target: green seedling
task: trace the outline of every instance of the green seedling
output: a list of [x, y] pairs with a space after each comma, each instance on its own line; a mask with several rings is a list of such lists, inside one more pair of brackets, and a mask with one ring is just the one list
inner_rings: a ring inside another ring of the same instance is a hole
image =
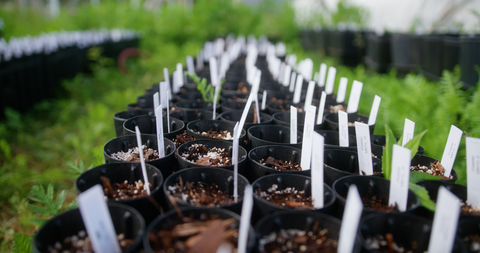
[[[185, 75], [191, 78], [193, 82], [197, 84], [197, 89], [202, 95], [204, 101], [213, 103], [215, 95], [215, 88], [212, 84], [208, 84], [206, 78], [201, 78], [196, 75], [196, 73], [190, 74], [192, 73], [186, 72], [185, 71]], [[220, 85], [219, 89], [220, 91], [222, 86], [225, 81], [225, 79], [223, 79], [220, 84]], [[217, 104], [219, 101], [219, 95], [217, 98]]]

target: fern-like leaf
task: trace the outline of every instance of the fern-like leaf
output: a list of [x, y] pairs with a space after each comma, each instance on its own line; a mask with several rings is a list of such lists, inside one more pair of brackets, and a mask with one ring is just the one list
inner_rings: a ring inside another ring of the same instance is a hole
[[12, 248], [14, 253], [31, 253], [32, 251], [32, 242], [30, 237], [25, 235], [19, 234], [15, 234], [14, 236]]

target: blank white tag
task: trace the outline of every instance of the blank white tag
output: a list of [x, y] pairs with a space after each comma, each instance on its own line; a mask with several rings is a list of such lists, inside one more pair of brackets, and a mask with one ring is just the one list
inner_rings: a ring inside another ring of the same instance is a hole
[[261, 121], [261, 116], [260, 118], [261, 111], [260, 113], [260, 108], [258, 100], [258, 95], [257, 93], [259, 92], [255, 93], [256, 94], [257, 94], [255, 97], [254, 95], [255, 107], [257, 112], [256, 114], [257, 122], [260, 123]]
[[154, 93], [153, 98], [154, 105], [153, 109], [155, 113], [156, 107], [157, 109], [160, 105], [160, 103], [159, 92], [155, 92], [157, 93]]
[[315, 143], [315, 146], [312, 145], [312, 163], [311, 176], [312, 180], [311, 187], [313, 203], [316, 209], [320, 209], [324, 207], [324, 138], [320, 133], [313, 132], [313, 143]]
[[179, 63], [176, 65], [176, 69], [178, 77], [178, 85], [179, 87], [183, 87], [184, 83], [184, 81], [183, 68], [181, 63]]
[[443, 186], [439, 187], [436, 205], [436, 210], [434, 216], [431, 235], [430, 236], [428, 252], [452, 252], [460, 214], [460, 200], [456, 196]]
[[409, 185], [410, 168], [411, 156], [411, 151], [407, 148], [394, 144], [393, 146], [392, 165], [389, 195], [389, 206], [397, 204], [399, 211], [404, 212], [407, 210], [408, 189]]
[[319, 76], [319, 72], [315, 72], [314, 75], [313, 81], [314, 80], [318, 85]]
[[442, 158], [441, 163], [445, 170], [444, 175], [445, 177], [449, 177], [451, 173], [453, 166], [457, 153], [461, 140], [461, 139], [463, 132], [457, 127], [453, 125], [452, 124], [447, 141]]
[[234, 167], [234, 191], [233, 195], [235, 203], [238, 201], [238, 153], [239, 137], [242, 129], [240, 128], [239, 127], [239, 122], [236, 122], [235, 126], [233, 130], [233, 134], [232, 155], [232, 160]]
[[107, 252], [120, 253], [122, 251], [118, 242], [116, 233], [113, 224], [104, 195], [102, 187], [98, 184], [97, 184], [77, 196], [78, 206], [88, 235], [92, 244], [93, 250], [96, 252]]
[[348, 122], [348, 115], [346, 112], [339, 110], [338, 113], [338, 117], [339, 137], [339, 145], [342, 147], [348, 147], [349, 145], [349, 141]]
[[216, 85], [218, 86], [215, 86], [215, 91], [213, 105], [213, 112], [212, 119], [215, 120], [216, 116], [216, 110], [218, 97], [220, 90], [220, 85]]
[[318, 125], [323, 123], [323, 117], [325, 109], [326, 98], [326, 94], [323, 90], [322, 92], [319, 107], [317, 118], [317, 120], [316, 124]]
[[251, 222], [251, 216], [253, 205], [253, 191], [252, 187], [249, 183], [245, 188], [243, 199], [241, 217], [240, 215], [240, 220], [239, 235], [237, 249], [238, 247], [238, 253], [247, 253], [247, 248], [248, 234]]
[[283, 86], [286, 87], [289, 85], [291, 72], [292, 71], [292, 67], [290, 65], [286, 65], [284, 73], [285, 73], [284, 77], [282, 81]]
[[157, 138], [157, 145], [159, 156], [159, 158], [163, 158], [165, 155], [164, 145], [163, 128], [163, 122], [162, 109], [159, 105], [155, 111], [156, 122]]
[[405, 117], [404, 129], [403, 131], [402, 146], [405, 146], [412, 138], [413, 140], [415, 127], [415, 122], [412, 121], [406, 118]]
[[218, 81], [219, 83], [221, 82], [220, 79], [225, 78], [226, 72], [228, 70], [229, 66], [229, 61], [230, 63], [229, 56], [228, 52], [225, 52], [222, 56], [221, 60], [220, 69], [220, 77]]
[[160, 104], [161, 104], [163, 109], [165, 109], [167, 108], [169, 104], [168, 97], [168, 90], [167, 83], [165, 82], [160, 82], [160, 88], [159, 86], [160, 94]]
[[324, 87], [325, 85], [325, 80], [327, 72], [327, 65], [324, 63], [323, 62], [320, 66], [319, 75], [318, 83], [319, 87]]
[[355, 241], [357, 237], [357, 233], [360, 220], [363, 209], [363, 203], [359, 194], [357, 187], [353, 184], [349, 185], [349, 189], [347, 197], [341, 226], [339, 236], [337, 252], [340, 253], [349, 253], [353, 252]]
[[473, 206], [480, 207], [480, 183], [479, 185], [480, 179], [480, 138], [466, 137], [466, 142], [467, 176], [467, 194], [468, 204]]
[[215, 87], [219, 84], [218, 75], [217, 61], [216, 58], [212, 57], [209, 60], [211, 82], [214, 87]]
[[343, 76], [340, 80], [339, 87], [338, 89], [336, 102], [339, 103], [343, 103], [345, 101], [345, 97], [348, 83], [348, 79], [344, 77]]
[[170, 97], [172, 97], [172, 93], [170, 81], [169, 73], [167, 68], [165, 68], [163, 69], [164, 73], [164, 80], [165, 78], [164, 82], [166, 82], [166, 83]]
[[[167, 126], [167, 133], [171, 132], [170, 131], [170, 113], [169, 108], [171, 107], [167, 106], [166, 108], [167, 112], [166, 110]], [[171, 95], [167, 94], [167, 104], [168, 102], [169, 100], [170, 102], [170, 96]]]
[[293, 92], [295, 87], [296, 79], [296, 74], [297, 76], [296, 72], [293, 71], [291, 75], [289, 90], [291, 92]]
[[[332, 94], [334, 89], [334, 85], [336, 72], [336, 68], [334, 67], [329, 67], [327, 78], [326, 82], [325, 91], [327, 94], [328, 95]], [[321, 76], [320, 78], [322, 78]]]
[[297, 142], [297, 108], [293, 106], [290, 106], [290, 143], [292, 144], [296, 144]]
[[239, 128], [240, 130], [238, 134], [240, 134], [241, 130], [241, 128], [242, 130], [245, 123], [246, 119], [246, 118], [248, 114], [249, 110], [254, 99], [254, 98], [252, 97], [257, 95], [253, 93], [250, 93], [249, 98], [248, 98], [243, 112], [241, 118], [239, 122]]
[[368, 125], [374, 125], [376, 122], [376, 120], [378, 113], [381, 100], [381, 97], [375, 95], [374, 100], [370, 113], [368, 123]]
[[358, 111], [358, 107], [362, 89], [364, 84], [356, 80], [354, 80], [353, 83], [352, 88], [348, 102], [347, 111], [347, 113], [355, 113]]
[[315, 83], [314, 81], [310, 81], [308, 86], [307, 91], [306, 97], [304, 105], [304, 110], [306, 110], [306, 106], [309, 105], [313, 104], [312, 103], [314, 93]]
[[311, 162], [311, 157], [313, 141], [313, 136], [315, 120], [316, 111], [316, 107], [314, 106], [308, 105], [305, 111], [306, 114], [305, 117], [303, 134], [302, 147], [301, 164], [302, 170], [310, 170]]
[[373, 175], [372, 155], [371, 148], [371, 143], [369, 127], [368, 125], [360, 122], [355, 122], [356, 139], [357, 143], [357, 149], [359, 165], [359, 171], [360, 175]]
[[179, 77], [178, 79], [178, 73], [179, 72], [175, 71], [173, 73], [173, 86], [172, 84], [173, 89], [173, 93], [177, 94], [180, 90], [180, 88], [178, 82]]
[[142, 171], [144, 182], [144, 188], [146, 191], [149, 196], [150, 194], [150, 188], [148, 187], [148, 183], [149, 183], [147, 175], [145, 162], [143, 154], [141, 134], [139, 129], [138, 126], [135, 126], [136, 137], [137, 141], [137, 145], [139, 150], [139, 154]]
[[295, 90], [294, 94], [293, 103], [296, 104], [300, 102], [302, 88], [303, 82], [303, 76], [299, 74], [297, 79], [296, 81]]
[[267, 91], [265, 90], [263, 91], [262, 102], [262, 111], [266, 109], [267, 95]]
[[313, 67], [313, 61], [309, 58], [308, 58], [304, 60], [303, 68], [302, 72], [304, 76], [307, 81], [312, 81]]
[[201, 50], [197, 56], [196, 67], [199, 70], [203, 69], [203, 53]]
[[194, 62], [192, 57], [191, 56], [187, 56], [186, 58], [187, 70], [190, 74], [194, 74], [195, 73]]
[[283, 79], [285, 78], [285, 63], [283, 62], [281, 62], [278, 73], [279, 73], [278, 78], [278, 80], [276, 80], [280, 83], [283, 83]]

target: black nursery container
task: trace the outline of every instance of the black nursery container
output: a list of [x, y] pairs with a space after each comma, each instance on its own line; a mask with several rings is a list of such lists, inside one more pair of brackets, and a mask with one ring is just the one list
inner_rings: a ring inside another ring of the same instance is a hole
[[119, 137], [124, 135], [124, 131], [123, 126], [124, 122], [129, 119], [138, 116], [145, 115], [149, 115], [149, 113], [153, 113], [153, 111], [144, 109], [140, 109], [138, 110], [128, 111], [124, 111], [116, 113], [113, 115], [116, 136]]
[[391, 35], [391, 54], [392, 64], [399, 72], [406, 73], [414, 69], [410, 53], [412, 35], [403, 33], [396, 33]]
[[[340, 232], [341, 222], [339, 219], [323, 213], [317, 212], [310, 212], [299, 214], [298, 212], [292, 211], [281, 211], [283, 212], [274, 213], [267, 216], [258, 221], [255, 226], [255, 233], [259, 241], [259, 245], [257, 248], [258, 252], [264, 252], [261, 243], [262, 239], [270, 236], [272, 232], [280, 232], [281, 230], [294, 229], [309, 232], [315, 227], [317, 223], [320, 225], [320, 230], [327, 229], [328, 231], [327, 237], [338, 240]], [[360, 233], [357, 233], [354, 246], [352, 253], [357, 253], [361, 251], [363, 241], [361, 238]]]
[[425, 57], [425, 65], [422, 67], [423, 73], [426, 77], [433, 80], [437, 80], [441, 77], [443, 68], [442, 63], [443, 65], [442, 54], [443, 49], [442, 46], [443, 36], [439, 34], [430, 34], [423, 37], [424, 41]]
[[445, 34], [443, 38], [442, 49], [442, 58], [443, 62], [442, 66], [444, 70], [453, 71], [455, 66], [459, 65], [460, 51], [460, 38], [459, 34]]
[[[233, 218], [238, 221], [233, 225], [233, 228], [239, 228], [240, 219], [239, 215], [231, 211], [225, 209], [217, 208], [199, 208], [185, 207], [180, 209], [184, 217], [192, 217], [194, 220], [201, 221], [205, 220], [208, 217], [215, 217], [224, 220], [228, 219]], [[176, 225], [181, 223], [181, 220], [178, 214], [175, 210], [171, 210], [165, 214], [165, 216], [160, 216], [156, 219], [148, 226], [145, 234], [143, 238], [143, 244], [145, 253], [154, 253], [150, 239], [149, 233], [156, 232], [162, 229], [169, 229]], [[247, 252], [251, 252], [255, 245], [255, 233], [252, 227], [250, 225], [247, 244]]]
[[[480, 217], [471, 217], [469, 218], [460, 220], [458, 225], [457, 232], [457, 236], [458, 240], [463, 241], [465, 245], [466, 250], [465, 252], [473, 253], [479, 251], [479, 244], [478, 239], [480, 236]], [[473, 238], [476, 238], [476, 243], [471, 243]]]
[[[174, 104], [175, 110], [171, 112], [173, 113], [175, 111], [189, 111], [208, 110], [213, 111], [213, 103], [207, 102], [203, 102], [191, 101], [192, 100], [188, 101], [178, 102]], [[220, 105], [216, 103], [216, 110], [219, 111], [220, 109]]]
[[[146, 115], [134, 117], [125, 121], [124, 126], [124, 135], [135, 135], [135, 126], [138, 126], [141, 133], [144, 134], [152, 134], [156, 135], [156, 119], [154, 116]], [[176, 118], [170, 117], [170, 132], [167, 131], [168, 127], [167, 117], [163, 115], [163, 125], [164, 137], [168, 139], [172, 139], [177, 135], [183, 132], [185, 126], [184, 122]]]
[[[207, 137], [197, 133], [198, 132], [202, 133], [203, 132], [207, 132], [211, 130], [219, 132], [220, 131], [229, 131], [233, 137], [233, 132], [235, 125], [234, 123], [220, 120], [202, 119], [204, 120], [196, 120], [191, 122], [187, 124], [187, 133], [192, 136], [196, 139], [204, 139], [219, 140], [219, 139]], [[239, 144], [244, 147], [246, 146], [247, 138], [245, 129], [242, 128], [239, 140]], [[225, 140], [233, 143], [233, 139], [231, 140]]]
[[[182, 111], [178, 111], [170, 113], [170, 117], [171, 117], [182, 120], [185, 124], [185, 125], [189, 123], [190, 122], [197, 120], [209, 120], [213, 119], [213, 111], [211, 110], [184, 110]], [[215, 119], [217, 119], [219, 115], [216, 111]]]
[[248, 128], [248, 140], [249, 138], [251, 148], [269, 145], [281, 145], [294, 147], [298, 148], [302, 148], [302, 140], [303, 136], [302, 132], [297, 130], [297, 144], [290, 144], [290, 128], [285, 126], [275, 125], [260, 125]]
[[[328, 130], [339, 131], [338, 120], [338, 113], [329, 113], [324, 116], [325, 122], [325, 126], [326, 130]], [[348, 116], [348, 122], [351, 123], [357, 122], [368, 123], [369, 116], [368, 118], [368, 116], [355, 113], [349, 113]], [[355, 128], [355, 126], [348, 126], [348, 131], [350, 135], [356, 135]], [[373, 135], [375, 124], [373, 125], [369, 125], [370, 135]]]
[[[45, 253], [50, 252], [48, 248], [58, 242], [63, 242], [64, 239], [70, 236], [77, 235], [82, 230], [86, 232], [86, 229], [81, 216], [80, 211], [78, 208], [63, 213], [55, 217], [43, 225], [34, 238], [33, 253]], [[122, 204], [111, 202], [107, 203], [110, 215], [117, 235], [123, 233], [126, 239], [130, 239], [134, 241], [133, 245], [122, 250], [123, 253], [132, 253], [137, 252], [140, 250], [143, 237], [145, 230], [145, 221], [139, 212], [132, 207]]]
[[[386, 139], [385, 135], [371, 135], [371, 140], [372, 144], [377, 145], [384, 147], [386, 144]], [[422, 155], [425, 151], [425, 149], [421, 146], [419, 146], [418, 149], [417, 153], [418, 155]], [[396, 138], [396, 141], [398, 141], [398, 138]]]
[[[260, 123], [253, 123], [254, 121], [254, 113], [250, 111], [247, 115], [243, 129], [244, 128], [247, 132], [250, 127], [257, 125], [271, 125], [273, 121], [271, 116], [265, 113], [260, 113]], [[225, 120], [226, 121], [235, 123], [238, 121], [240, 121], [243, 111], [237, 110], [231, 110], [233, 111], [228, 111], [223, 113], [219, 116], [221, 120]]]
[[[108, 163], [95, 167], [84, 172], [77, 178], [75, 186], [78, 194], [98, 184], [102, 185], [101, 176], [108, 178], [112, 184], [115, 183], [122, 183], [127, 180], [130, 183], [140, 180], [143, 182], [143, 176], [141, 167], [139, 163]], [[116, 201], [112, 200], [108, 200], [108, 202], [116, 202], [130, 206], [136, 209], [142, 215], [146, 222], [148, 224], [161, 213], [161, 207], [159, 206], [164, 200], [162, 185], [164, 179], [160, 170], [149, 164], [145, 164], [146, 166], [148, 181], [152, 186], [151, 195], [150, 197], [146, 196], [140, 198]]]
[[[132, 148], [137, 147], [137, 142], [136, 135], [126, 135], [128, 136], [123, 136], [112, 139], [105, 144], [103, 149], [104, 153], [105, 163], [122, 163], [126, 161], [117, 160], [113, 156], [112, 158], [112, 154], [120, 151], [126, 152]], [[163, 176], [166, 177], [173, 173], [176, 161], [174, 154], [176, 148], [174, 143], [166, 138], [164, 138], [164, 145], [165, 155], [164, 157], [149, 161], [146, 161], [146, 163], [150, 164], [157, 168], [161, 171]], [[142, 144], [150, 148], [158, 151], [157, 135], [141, 134]]]
[[[220, 168], [208, 167], [194, 167], [182, 170], [175, 173], [166, 178], [163, 187], [169, 210], [173, 209], [173, 205], [168, 200], [168, 195], [170, 195], [170, 191], [169, 189], [182, 180], [184, 184], [188, 182], [193, 183], [201, 182], [210, 184], [215, 183], [221, 191], [226, 191], [233, 199], [234, 185], [234, 172]], [[241, 175], [238, 175], [238, 202], [236, 203], [214, 207], [200, 206], [193, 206], [192, 204], [182, 201], [175, 201], [179, 207], [208, 208], [218, 208], [218, 207], [226, 209], [236, 213], [240, 215], [243, 201], [243, 195], [245, 188], [249, 183], [247, 179]]]
[[[431, 164], [438, 160], [435, 159], [427, 156], [421, 155], [415, 155], [413, 159], [411, 161], [411, 166], [415, 166], [417, 165], [431, 167]], [[452, 169], [451, 174], [452, 179], [440, 179], [443, 181], [454, 183], [458, 179], [458, 175], [454, 169]]]
[[390, 45], [391, 47], [390, 40], [390, 34], [386, 33], [381, 35], [379, 35], [373, 32], [366, 33], [366, 39], [367, 43], [366, 49], [365, 64], [370, 68], [377, 72], [382, 73], [386, 73], [391, 64]]
[[[336, 180], [344, 177], [353, 175], [359, 173], [358, 153], [352, 150], [332, 149], [328, 149], [324, 151], [324, 161], [325, 165], [324, 174], [324, 180], [327, 185], [332, 186]], [[381, 168], [382, 167], [380, 159], [372, 157], [372, 162], [374, 175], [383, 176]]]
[[[352, 175], [354, 176], [349, 176], [338, 179], [333, 185], [332, 189], [333, 188], [337, 195], [337, 199], [343, 209], [345, 207], [346, 199], [350, 185], [356, 185], [361, 198], [365, 198], [366, 197], [370, 198], [375, 197], [378, 199], [385, 198], [388, 202], [389, 195], [390, 181], [386, 179], [378, 177], [372, 176], [368, 176]], [[420, 206], [420, 201], [416, 194], [409, 189], [407, 200], [407, 213], [415, 213], [416, 209]], [[384, 212], [369, 208], [364, 208], [363, 210], [362, 217], [372, 214], [376, 215]], [[391, 211], [394, 212], [399, 212], [397, 211]]]
[[476, 87], [479, 80], [479, 76], [475, 66], [480, 66], [480, 34], [475, 35], [461, 36], [460, 41], [460, 62], [461, 76], [461, 80], [464, 84], [464, 88]]

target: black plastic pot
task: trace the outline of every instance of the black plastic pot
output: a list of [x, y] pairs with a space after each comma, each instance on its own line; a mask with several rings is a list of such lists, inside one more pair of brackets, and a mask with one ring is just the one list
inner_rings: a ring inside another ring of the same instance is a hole
[[[184, 110], [182, 111], [178, 111], [170, 113], [170, 117], [171, 117], [182, 120], [185, 124], [185, 125], [189, 123], [190, 122], [197, 120], [209, 120], [213, 119], [213, 111], [211, 110]], [[216, 111], [216, 117], [214, 118], [218, 118], [219, 115]]]
[[[303, 112], [304, 105], [304, 101], [296, 104], [289, 100], [282, 100], [280, 101], [276, 101], [268, 102], [266, 106], [269, 114], [270, 113], [272, 115], [276, 113], [286, 111], [290, 111], [290, 106], [294, 106], [297, 108], [298, 112]], [[315, 99], [312, 100], [312, 105], [317, 106], [318, 106], [319, 102], [319, 100]], [[325, 106], [327, 107], [333, 104], [331, 103], [330, 99], [328, 102], [327, 100]]]
[[[324, 117], [327, 130], [339, 131], [338, 120], [338, 113], [329, 113], [324, 116]], [[355, 113], [349, 113], [348, 116], [348, 121], [349, 123], [353, 123], [357, 121], [360, 122], [367, 123], [369, 118], [368, 116]], [[350, 135], [356, 135], [355, 128], [355, 126], [349, 126], [348, 129]], [[373, 125], [369, 125], [370, 134], [373, 135], [375, 124]]]
[[[208, 110], [213, 111], [213, 103], [201, 102], [194, 101], [190, 100], [182, 102], [178, 102], [174, 104], [175, 110], [173, 111], [172, 109], [172, 113], [176, 111], [189, 111]], [[218, 103], [217, 105], [217, 111], [221, 110], [220, 109], [220, 105]]]
[[[265, 113], [260, 113], [260, 123], [253, 123], [254, 121], [254, 113], [250, 111], [247, 115], [243, 129], [244, 128], [247, 132], [250, 127], [257, 125], [270, 125], [274, 122], [273, 121], [271, 116]], [[225, 112], [221, 114], [219, 116], [221, 120], [225, 120], [226, 121], [235, 123], [238, 121], [240, 121], [243, 111], [237, 110], [233, 110], [231, 111]]]
[[200, 92], [196, 92], [191, 91], [187, 92], [181, 92], [178, 94], [173, 95], [173, 99], [177, 102], [187, 102], [192, 101], [201, 102], [203, 101], [203, 97], [201, 93]]
[[[233, 196], [234, 188], [234, 183], [233, 179], [234, 175], [233, 171], [226, 170], [221, 168], [207, 167], [196, 167], [192, 168], [188, 168], [175, 173], [166, 178], [163, 187], [166, 198], [168, 200], [169, 191], [169, 187], [173, 186], [182, 180], [184, 184], [188, 182], [194, 183], [201, 182], [210, 184], [213, 183], [217, 184], [220, 190], [225, 191], [231, 196]], [[232, 211], [240, 215], [243, 201], [243, 195], [245, 188], [249, 183], [247, 179], [241, 175], [238, 175], [238, 202], [233, 204], [220, 206], [219, 207]], [[209, 208], [219, 208], [217, 207], [209, 207], [205, 206], [199, 207], [183, 201], [177, 201], [177, 205], [180, 207]], [[167, 200], [169, 210], [173, 209], [173, 205], [168, 201]]]
[[[415, 155], [413, 159], [411, 161], [411, 166], [415, 166], [417, 165], [431, 167], [431, 164], [438, 160], [427, 156], [421, 155]], [[454, 169], [452, 169], [451, 174], [452, 178], [450, 179], [440, 179], [443, 181], [454, 183], [458, 179], [458, 175]]]
[[[372, 144], [378, 145], [381, 146], [385, 146], [386, 142], [386, 137], [383, 135], [371, 135], [371, 140]], [[419, 146], [418, 149], [417, 153], [418, 155], [422, 155], [425, 151], [425, 149], [421, 146]], [[396, 141], [398, 141], [398, 138], [396, 138]]]
[[[132, 148], [137, 147], [137, 140], [135, 135], [126, 135], [128, 136], [123, 136], [112, 139], [105, 144], [103, 149], [104, 153], [105, 163], [123, 163], [124, 161], [117, 160], [110, 155], [120, 151], [128, 152], [127, 151]], [[165, 156], [161, 158], [150, 161], [145, 162], [152, 165], [161, 170], [163, 176], [166, 177], [173, 173], [176, 161], [174, 154], [176, 149], [175, 144], [170, 140], [164, 137], [164, 142]], [[146, 145], [147, 148], [151, 148], [158, 151], [157, 139], [156, 135], [142, 134], [141, 136], [142, 140], [142, 144]]]
[[[278, 185], [278, 190], [284, 190], [287, 188], [294, 188], [300, 191], [304, 191], [307, 197], [311, 196], [311, 179], [310, 177], [298, 174], [274, 174], [272, 175], [267, 175], [259, 178], [255, 181], [252, 184], [254, 195], [254, 221], [272, 213], [284, 210], [296, 210], [301, 216], [302, 214], [300, 213], [312, 211], [308, 209], [296, 209], [287, 207], [283, 207], [275, 204], [258, 196], [257, 193], [261, 191], [266, 191], [274, 184]], [[325, 184], [324, 185], [324, 207], [321, 209], [316, 209], [313, 211], [318, 211], [323, 213], [330, 214], [333, 212], [333, 205], [336, 199], [334, 190]]]
[[[230, 158], [232, 155], [232, 142], [220, 140], [199, 139], [201, 140], [196, 140], [185, 143], [179, 146], [176, 151], [176, 155], [180, 170], [187, 168], [194, 167], [206, 167], [187, 160], [182, 157], [181, 154], [188, 151], [189, 147], [194, 144], [202, 144], [210, 148], [216, 147], [221, 148], [228, 150]], [[243, 147], [239, 146], [238, 158], [239, 158], [238, 168], [238, 172], [250, 180], [249, 171], [247, 167], [247, 152]], [[226, 166], [217, 167], [216, 165], [211, 167], [222, 168], [232, 171], [234, 170], [233, 164], [232, 165]]]
[[250, 93], [240, 93], [236, 92], [238, 93], [228, 94], [221, 94], [220, 99], [221, 102], [228, 101], [244, 101], [246, 102], [248, 98], [249, 94]]
[[414, 70], [420, 72], [423, 65], [424, 65], [425, 59], [425, 53], [423, 39], [423, 35], [419, 35], [413, 34], [410, 43], [410, 48], [409, 52]]
[[392, 64], [397, 70], [403, 72], [401, 73], [406, 73], [414, 69], [411, 58], [410, 51], [412, 35], [403, 33], [396, 33], [391, 35], [391, 54]]
[[[426, 180], [415, 183], [425, 188], [428, 192], [429, 197], [432, 201], [436, 202], [440, 186], [444, 186], [451, 192], [454, 194], [461, 200], [465, 203], [467, 200], [467, 190], [466, 186], [461, 185], [443, 181]], [[435, 213], [421, 206], [417, 211], [418, 214], [429, 219], [433, 219]], [[462, 214], [461, 212], [460, 217], [463, 218], [474, 217], [474, 215]]]
[[[349, 146], [347, 147], [343, 147], [339, 146], [339, 132], [328, 130], [316, 130], [314, 131], [320, 134], [325, 138], [324, 141], [325, 149], [333, 149], [346, 150], [357, 151], [356, 136], [350, 135], [349, 136]], [[383, 146], [377, 145], [372, 143], [371, 145], [371, 149], [372, 155], [376, 158], [381, 159], [383, 155]]]
[[[414, 215], [406, 213], [384, 213], [380, 214], [376, 213], [363, 218], [360, 227], [361, 233], [365, 240], [369, 237], [373, 237], [377, 235], [385, 236], [388, 233], [392, 234], [394, 242], [398, 245], [402, 245], [405, 249], [405, 253], [414, 246], [413, 252], [427, 252], [429, 243], [432, 226], [432, 222], [430, 221]], [[464, 252], [464, 245], [458, 240], [456, 240], [452, 252]], [[365, 252], [381, 252], [374, 249], [368, 249], [366, 244], [364, 244], [364, 248]]]
[[[324, 161], [325, 165], [324, 172], [324, 180], [327, 185], [333, 186], [334, 182], [339, 179], [344, 177], [353, 175], [359, 172], [359, 167], [358, 156], [357, 152], [352, 150], [332, 149], [328, 149], [324, 151]], [[380, 177], [384, 175], [383, 174], [381, 168], [382, 167], [380, 159], [372, 157], [373, 170], [375, 174], [373, 174]]]
[[476, 237], [480, 236], [480, 217], [476, 216], [478, 217], [470, 217], [467, 219], [461, 219], [458, 224], [457, 233], [457, 241], [459, 240], [463, 241], [466, 249], [467, 250], [463, 252], [468, 252], [472, 253], [475, 252], [479, 252], [477, 251], [479, 250], [474, 247], [470, 247], [469, 249], [467, 242], [465, 240], [466, 237], [472, 236], [476, 236]]
[[[203, 119], [205, 120], [196, 120], [191, 122], [187, 124], [187, 133], [192, 136], [196, 139], [204, 139], [219, 140], [213, 138], [207, 137], [200, 134], [194, 133], [198, 131], [201, 132], [206, 132], [210, 130], [217, 131], [229, 131], [233, 137], [233, 132], [235, 125], [234, 123], [220, 120]], [[246, 132], [242, 128], [239, 140], [239, 144], [245, 147], [247, 141], [247, 137]], [[224, 140], [231, 142], [234, 140]]]
[[[58, 242], [63, 242], [64, 239], [71, 236], [76, 235], [81, 231], [86, 231], [79, 209], [77, 208], [63, 213], [57, 216], [45, 223], [35, 236], [34, 240], [33, 251], [35, 253], [44, 253], [49, 252], [48, 248]], [[116, 233], [119, 234], [123, 233], [126, 239], [131, 239], [135, 243], [131, 246], [121, 251], [125, 253], [138, 252], [141, 248], [142, 240], [146, 225], [144, 219], [137, 210], [129, 206], [112, 202], [107, 203], [109, 211]]]
[[248, 129], [248, 138], [250, 143], [250, 147], [253, 148], [269, 145], [278, 145], [289, 146], [298, 148], [302, 148], [302, 138], [303, 134], [299, 131], [297, 131], [297, 144], [290, 144], [290, 128], [288, 127], [276, 125], [261, 125], [259, 126], [254, 126]]
[[475, 66], [480, 66], [480, 35], [477, 35], [471, 36], [462, 36], [460, 39], [460, 62], [461, 76], [461, 80], [464, 84], [464, 88], [476, 87], [479, 80], [479, 75], [477, 71]]
[[[318, 212], [307, 212], [300, 215], [298, 212], [292, 211], [281, 211], [283, 212], [274, 213], [266, 216], [256, 223], [255, 230], [256, 235], [259, 240], [268, 236], [273, 232], [280, 232], [281, 230], [296, 229], [308, 232], [312, 230], [316, 223], [319, 223], [321, 229], [328, 229], [327, 237], [337, 239], [338, 241], [341, 225], [341, 221], [338, 219], [326, 214]], [[357, 253], [361, 251], [363, 241], [360, 234], [358, 232], [352, 253]], [[258, 252], [262, 252], [261, 244], [258, 246]]]
[[[143, 176], [141, 167], [139, 163], [108, 163], [90, 169], [81, 174], [77, 179], [75, 184], [77, 192], [80, 193], [98, 184], [102, 185], [101, 176], [105, 176], [110, 180], [111, 184], [116, 183], [121, 183], [127, 180], [131, 183], [140, 180], [143, 182]], [[157, 204], [161, 204], [163, 201], [163, 193], [162, 184], [164, 179], [160, 170], [149, 164], [145, 164], [146, 166], [148, 181], [152, 186], [151, 197], [144, 197], [133, 199], [116, 201], [112, 200], [108, 200], [108, 202], [116, 202], [130, 206], [136, 209], [142, 215], [146, 222], [148, 224], [161, 213]]]
[[366, 49], [365, 64], [370, 68], [380, 73], [386, 73], [391, 64], [390, 45], [390, 34], [386, 33], [382, 35], [378, 35], [375, 33], [371, 32], [366, 34], [366, 38], [367, 44]]
[[142, 115], [149, 115], [149, 113], [154, 113], [150, 110], [140, 109], [138, 110], [128, 111], [124, 111], [116, 113], [113, 115], [116, 136], [119, 137], [124, 135], [124, 132], [123, 125], [125, 121], [131, 118]]
[[[239, 215], [231, 211], [219, 208], [189, 208], [185, 207], [180, 209], [184, 217], [191, 217], [195, 220], [199, 220], [200, 221], [205, 220], [206, 216], [217, 217], [223, 220], [233, 218], [238, 221], [233, 225], [235, 229], [239, 227], [240, 219]], [[168, 229], [180, 223], [180, 218], [175, 210], [170, 210], [172, 211], [167, 212], [164, 217], [159, 217], [152, 222], [147, 228], [146, 232], [143, 238], [143, 243], [145, 253], [154, 253], [149, 237], [149, 233], [155, 232], [161, 229]], [[247, 246], [247, 252], [251, 252], [254, 247], [255, 243], [255, 233], [252, 227], [250, 227], [249, 232]]]
[[[145, 115], [139, 116], [126, 120], [124, 124], [124, 135], [135, 135], [135, 126], [138, 126], [141, 133], [144, 134], [152, 134], [156, 135], [156, 119], [154, 116]], [[185, 126], [184, 122], [176, 118], [170, 117], [170, 132], [167, 132], [168, 126], [167, 120], [166, 116], [163, 116], [163, 123], [164, 137], [168, 139], [172, 139], [178, 134], [182, 133]]]
[[[343, 177], [335, 181], [332, 187], [336, 193], [338, 201], [343, 209], [345, 206], [346, 198], [349, 190], [349, 186], [353, 184], [356, 185], [359, 193], [362, 198], [368, 197], [371, 198], [375, 196], [378, 199], [385, 197], [388, 201], [389, 195], [390, 181], [381, 177], [369, 176], [352, 175], [352, 176]], [[413, 191], [409, 190], [407, 200], [407, 208], [406, 212], [413, 214], [420, 205], [420, 201]], [[374, 214], [376, 215], [384, 212], [369, 208], [364, 208], [362, 214], [362, 218], [369, 214]], [[396, 210], [391, 212], [397, 212]]]
[[358, 40], [362, 40], [363, 37], [361, 32], [357, 31], [347, 30], [333, 30], [330, 39], [333, 45], [332, 49], [330, 54], [338, 58], [343, 65], [351, 66], [355, 66], [362, 62], [360, 49], [361, 50]]
[[[272, 115], [273, 121], [275, 125], [290, 127], [290, 112], [288, 111], [281, 111], [283, 112], [278, 112]], [[297, 112], [297, 129], [298, 131], [303, 132], [306, 113], [304, 112]], [[319, 125], [314, 125], [314, 129], [323, 129], [325, 125], [321, 124]], [[316, 122], [316, 119], [313, 121]]]
[[442, 47], [442, 59], [443, 61], [442, 66], [444, 70], [453, 71], [455, 66], [459, 64], [460, 48], [460, 38], [459, 34], [446, 34], [443, 36]]
[[437, 80], [441, 77], [443, 68], [442, 63], [443, 63], [442, 56], [442, 44], [443, 36], [438, 34], [432, 34], [424, 36], [425, 62], [425, 66], [422, 70], [424, 75], [428, 78], [433, 80]]

